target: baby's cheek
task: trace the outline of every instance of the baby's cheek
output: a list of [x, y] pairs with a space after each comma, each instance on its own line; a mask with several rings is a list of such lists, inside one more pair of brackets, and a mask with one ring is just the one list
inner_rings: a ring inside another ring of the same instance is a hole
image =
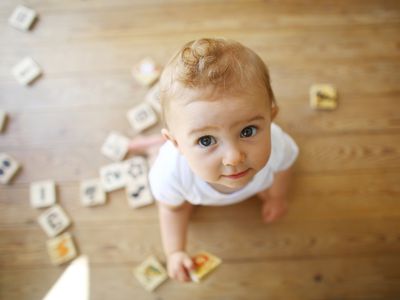
[[207, 181], [213, 181], [218, 180], [221, 174], [220, 175], [219, 167], [218, 163], [209, 158], [207, 159], [202, 159], [199, 163], [199, 167], [201, 170], [203, 179]]
[[256, 158], [259, 169], [262, 169], [267, 163], [269, 159], [270, 155], [270, 149], [267, 145], [267, 147], [264, 147], [263, 151], [261, 151], [257, 154]]
[[209, 175], [210, 169], [209, 163], [206, 157], [202, 157], [201, 155], [192, 155], [188, 157], [186, 157], [189, 164], [192, 170], [195, 174], [199, 176], [203, 179], [208, 179]]

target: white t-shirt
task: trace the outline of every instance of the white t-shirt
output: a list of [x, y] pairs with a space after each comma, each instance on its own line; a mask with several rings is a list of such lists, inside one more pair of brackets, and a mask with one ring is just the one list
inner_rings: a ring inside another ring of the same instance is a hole
[[293, 164], [298, 155], [298, 147], [291, 137], [284, 132], [280, 127], [272, 123], [271, 126], [271, 154], [267, 163], [253, 178], [248, 184], [239, 190], [232, 193], [222, 193], [216, 190], [210, 185], [192, 172], [186, 160], [175, 147], [171, 142], [166, 142], [160, 149], [158, 156], [150, 170], [149, 181], [152, 193], [156, 200], [171, 206], [178, 206], [187, 201], [195, 205], [213, 205], [217, 206], [227, 205], [240, 202], [271, 186], [273, 182], [274, 173], [285, 170]]

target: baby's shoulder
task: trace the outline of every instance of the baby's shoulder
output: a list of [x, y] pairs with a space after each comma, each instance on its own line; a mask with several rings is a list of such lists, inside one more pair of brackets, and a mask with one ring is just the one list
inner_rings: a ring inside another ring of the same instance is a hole
[[166, 142], [160, 149], [157, 157], [153, 165], [151, 166], [149, 176], [149, 182], [151, 190], [155, 199], [162, 202], [175, 206], [179, 205], [185, 201], [185, 190], [183, 184], [185, 180], [185, 174], [182, 174], [182, 163], [183, 165], [182, 157], [178, 150], [170, 142]]
[[271, 152], [268, 164], [272, 169], [277, 170], [285, 169], [286, 168], [293, 163], [299, 152], [297, 144], [294, 141], [289, 135], [276, 124], [272, 123], [271, 126]]
[[282, 136], [284, 132], [283, 131], [281, 127], [275, 123], [271, 123], [271, 139], [276, 139]]
[[162, 145], [154, 162], [151, 168], [150, 172], [155, 172], [159, 174], [157, 175], [168, 175], [168, 173], [172, 172], [177, 163], [179, 154], [177, 150], [172, 144], [172, 143], [167, 141], [167, 142]]
[[284, 133], [282, 129], [276, 124], [275, 123], [271, 123], [271, 147], [273, 152], [279, 152], [279, 150], [283, 145], [283, 137]]
[[172, 143], [168, 141], [160, 148], [158, 155], [155, 161], [150, 170], [150, 176], [159, 178], [166, 182], [171, 180], [181, 182], [184, 178], [190, 177], [191, 173], [189, 166], [184, 158], [177, 149]]

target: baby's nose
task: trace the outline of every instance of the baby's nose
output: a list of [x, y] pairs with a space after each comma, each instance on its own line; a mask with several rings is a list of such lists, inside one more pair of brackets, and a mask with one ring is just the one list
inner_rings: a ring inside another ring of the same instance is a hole
[[243, 162], [245, 157], [244, 153], [237, 147], [227, 147], [223, 157], [223, 165], [228, 166], [236, 166]]

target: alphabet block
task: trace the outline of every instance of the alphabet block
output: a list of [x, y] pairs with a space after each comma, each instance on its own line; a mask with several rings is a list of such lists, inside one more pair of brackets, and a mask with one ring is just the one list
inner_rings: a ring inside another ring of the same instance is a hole
[[127, 183], [140, 181], [147, 180], [148, 173], [148, 169], [147, 162], [145, 158], [141, 156], [136, 156], [132, 158], [123, 162], [123, 165], [124, 171], [126, 175], [126, 179]]
[[81, 183], [80, 187], [81, 199], [81, 203], [85, 206], [92, 206], [101, 205], [105, 204], [106, 200], [106, 195], [103, 189], [103, 187], [100, 180], [98, 179], [90, 179], [82, 182]]
[[5, 126], [6, 121], [7, 119], [7, 115], [5, 111], [4, 110], [0, 110], [0, 133], [2, 132]]
[[159, 77], [161, 72], [161, 70], [151, 58], [145, 58], [138, 63], [138, 64], [133, 67], [132, 72], [133, 77], [142, 85], [144, 86], [148, 86], [155, 82]]
[[335, 88], [331, 85], [327, 84], [315, 84], [311, 86], [310, 91], [310, 106], [315, 109], [328, 110], [332, 110], [336, 108], [338, 103], [337, 102], [337, 92]]
[[9, 155], [5, 153], [0, 153], [0, 183], [3, 184], [8, 184], [14, 175], [16, 174], [20, 167], [20, 165], [14, 158]]
[[125, 172], [123, 163], [114, 163], [102, 167], [101, 169], [100, 167], [100, 178], [103, 188], [106, 192], [110, 192], [116, 190], [125, 186], [126, 180]]
[[50, 180], [46, 181], [35, 182], [30, 185], [30, 200], [31, 206], [37, 208], [48, 207], [55, 204], [56, 200], [56, 191], [55, 182]]
[[154, 256], [151, 256], [148, 258], [137, 267], [133, 270], [134, 275], [146, 290], [151, 291], [155, 290], [158, 286], [168, 279], [167, 273], [165, 269], [161, 264]]
[[150, 190], [147, 180], [146, 181], [140, 182], [130, 182], [126, 187], [126, 192], [129, 206], [133, 208], [136, 208], [152, 204], [153, 202], [153, 197]]
[[133, 128], [136, 132], [140, 132], [156, 124], [157, 122], [157, 117], [150, 105], [146, 103], [142, 103], [128, 111], [127, 116], [128, 120]]
[[22, 5], [18, 5], [14, 10], [8, 21], [10, 25], [17, 29], [25, 31], [28, 31], [31, 27], [34, 21], [37, 17], [37, 13], [34, 10]]
[[68, 217], [62, 208], [58, 205], [54, 205], [54, 206], [50, 208], [44, 212], [39, 216], [38, 221], [42, 228], [50, 238], [56, 236], [67, 228], [68, 228], [71, 223], [70, 219]]
[[33, 59], [29, 57], [26, 57], [13, 67], [12, 72], [13, 75], [18, 82], [22, 85], [28, 85], [41, 75], [42, 72], [39, 66]]
[[77, 252], [73, 240], [72, 235], [67, 232], [57, 237], [49, 240], [46, 242], [48, 253], [50, 257], [52, 264], [56, 265], [60, 265], [67, 262], [71, 260], [77, 256]]
[[121, 161], [126, 155], [130, 141], [128, 138], [116, 132], [111, 132], [108, 136], [106, 140], [101, 149], [102, 154], [111, 159], [115, 161]]

